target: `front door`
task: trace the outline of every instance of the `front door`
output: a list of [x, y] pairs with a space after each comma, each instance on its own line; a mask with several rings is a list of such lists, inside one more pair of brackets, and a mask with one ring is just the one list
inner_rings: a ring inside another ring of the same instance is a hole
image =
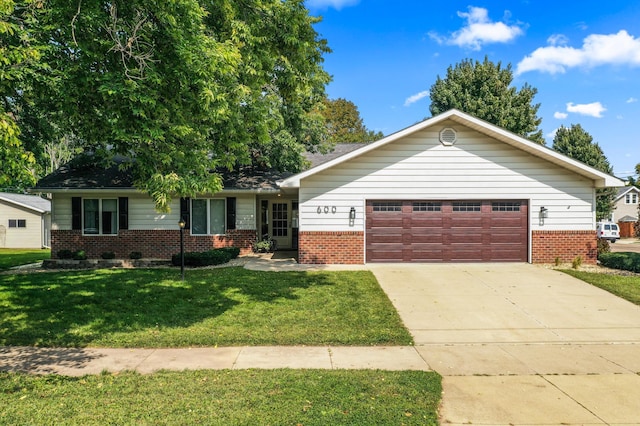
[[282, 201], [280, 202], [271, 202], [269, 228], [269, 233], [276, 242], [277, 244], [277, 249], [291, 249], [291, 201]]

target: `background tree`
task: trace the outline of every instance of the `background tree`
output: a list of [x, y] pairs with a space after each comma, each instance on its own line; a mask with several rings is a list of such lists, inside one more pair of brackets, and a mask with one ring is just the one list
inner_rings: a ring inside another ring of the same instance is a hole
[[324, 108], [322, 111], [327, 127], [329, 141], [333, 143], [364, 143], [374, 141], [383, 137], [382, 132], [377, 132], [367, 129], [363, 122], [358, 109], [354, 103], [343, 98], [339, 98], [334, 100], [328, 99], [324, 100]]
[[[45, 48], [37, 62], [50, 65], [40, 74], [47, 77], [46, 83], [32, 75], [21, 84], [10, 83], [11, 94], [2, 96], [14, 102], [14, 130], [12, 135], [12, 153], [0, 153], [5, 158], [31, 144], [33, 152], [53, 166], [61, 155], [79, 149], [92, 153], [95, 161], [108, 163], [116, 153], [132, 159], [124, 166], [131, 168], [136, 187], [150, 194], [159, 210], [166, 210], [173, 196], [192, 196], [198, 193], [215, 193], [222, 189], [220, 178], [213, 170], [251, 164], [256, 166], [296, 171], [303, 165], [302, 152], [321, 149], [327, 142], [323, 118], [319, 112], [329, 77], [322, 67], [323, 54], [330, 50], [312, 27], [319, 20], [311, 17], [301, 0], [242, 0], [159, 2], [144, 0], [83, 1], [79, 0], [32, 0], [44, 10], [41, 19], [30, 26], [14, 26], [24, 32], [17, 39], [34, 38]], [[12, 23], [22, 12], [4, 7], [2, 16]], [[16, 123], [21, 125], [23, 142], [19, 138]]]
[[513, 73], [510, 64], [503, 68], [500, 62], [493, 64], [486, 56], [483, 62], [475, 61], [468, 59], [448, 68], [444, 80], [438, 76], [436, 82], [430, 87], [430, 96], [431, 100], [430, 111], [432, 115], [440, 114], [450, 109], [455, 108], [503, 128], [537, 143], [541, 144], [545, 143], [539, 126], [542, 120], [536, 115], [540, 105], [531, 103], [538, 90], [525, 83], [519, 91], [511, 86], [513, 81]]
[[[612, 167], [598, 144], [593, 142], [593, 137], [578, 124], [568, 128], [561, 126], [557, 131], [553, 141], [553, 149], [576, 160], [580, 161], [605, 173], [612, 174]], [[600, 220], [608, 218], [614, 209], [614, 201], [617, 192], [615, 188], [604, 188], [596, 190], [596, 219]]]

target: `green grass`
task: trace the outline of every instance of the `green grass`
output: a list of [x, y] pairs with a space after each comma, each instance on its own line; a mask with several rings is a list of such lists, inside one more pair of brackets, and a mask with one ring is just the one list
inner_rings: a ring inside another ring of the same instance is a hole
[[381, 289], [372, 273], [365, 271], [339, 272], [259, 272], [236, 268], [189, 270], [183, 283], [176, 269], [152, 269], [102, 270], [0, 275], [0, 345], [22, 345], [54, 347], [160, 347], [263, 345], [404, 345], [412, 343], [412, 339], [386, 295]]
[[161, 372], [150, 375], [141, 375], [134, 373], [106, 374], [77, 378], [57, 376], [32, 376], [21, 374], [0, 373], [0, 424], [76, 425], [133, 424], [140, 425], [185, 425], [189, 424], [240, 425], [437, 425], [437, 406], [441, 396], [440, 376], [435, 372], [407, 371], [398, 372], [367, 370], [230, 370], [214, 371], [203, 370], [179, 372]]
[[566, 273], [588, 283], [598, 287], [640, 306], [640, 275], [630, 276], [607, 274], [570, 270], [562, 270]]
[[50, 250], [46, 249], [0, 249], [0, 270], [5, 270], [15, 266], [18, 266], [38, 262], [50, 258]]

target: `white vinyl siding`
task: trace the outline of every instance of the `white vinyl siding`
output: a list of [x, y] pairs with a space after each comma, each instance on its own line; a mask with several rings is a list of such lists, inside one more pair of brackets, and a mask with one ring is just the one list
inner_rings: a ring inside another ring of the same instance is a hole
[[[435, 128], [425, 130], [383, 146], [344, 163], [302, 179], [299, 196], [300, 201], [301, 231], [364, 231], [364, 207], [366, 199], [379, 200], [499, 200], [530, 200], [530, 221], [532, 230], [595, 230], [595, 219], [592, 207], [594, 192], [592, 181], [517, 149], [453, 122], [445, 122]], [[452, 146], [443, 146], [438, 139], [438, 131], [446, 127], [454, 128], [457, 132], [457, 142]], [[542, 205], [548, 209], [548, 217], [542, 226], [538, 219], [538, 213]], [[356, 221], [349, 227], [348, 213], [351, 207], [356, 207]], [[335, 206], [335, 214], [316, 213], [327, 205], [331, 212]]]
[[[124, 196], [128, 196], [128, 217], [130, 230], [177, 230], [180, 217], [180, 198], [173, 198], [171, 204], [171, 211], [167, 213], [160, 213], [156, 211], [151, 198], [143, 194], [132, 192], [121, 193], [106, 192], [103, 194], [85, 193], [53, 193], [52, 210], [52, 229], [61, 230], [72, 230], [71, 203], [72, 196], [81, 196], [85, 198], [116, 198]], [[256, 229], [255, 218], [255, 194], [236, 196], [236, 229]]]
[[[43, 243], [42, 238], [42, 216], [38, 213], [28, 209], [22, 208], [0, 200], [0, 248], [41, 248]], [[15, 221], [16, 227], [9, 227], [9, 221]], [[18, 226], [18, 220], [21, 225], [23, 220], [25, 227]]]

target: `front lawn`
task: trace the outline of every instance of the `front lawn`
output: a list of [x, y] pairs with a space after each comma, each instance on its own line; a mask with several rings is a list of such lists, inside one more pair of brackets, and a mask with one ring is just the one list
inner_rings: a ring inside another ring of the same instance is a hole
[[203, 370], [179, 372], [161, 372], [150, 375], [140, 375], [135, 373], [105, 374], [79, 378], [56, 376], [33, 376], [21, 374], [0, 373], [0, 424], [94, 425], [117, 424], [156, 425], [175, 424], [262, 425], [437, 425], [437, 406], [441, 396], [440, 376], [436, 373], [417, 371], [333, 370], [230, 370], [214, 371]]
[[8, 269], [12, 267], [17, 266], [40, 262], [45, 259], [49, 259], [51, 256], [49, 249], [4, 249], [0, 249], [0, 271]]
[[640, 275], [630, 276], [587, 272], [572, 270], [562, 270], [566, 273], [586, 282], [598, 287], [640, 306]]
[[236, 267], [232, 268], [189, 270], [183, 283], [177, 269], [152, 269], [102, 270], [0, 275], [0, 345], [18, 345], [60, 347], [166, 347], [256, 345], [406, 345], [412, 343], [412, 339], [386, 295], [381, 289], [372, 273], [365, 271], [339, 272], [257, 272]]

